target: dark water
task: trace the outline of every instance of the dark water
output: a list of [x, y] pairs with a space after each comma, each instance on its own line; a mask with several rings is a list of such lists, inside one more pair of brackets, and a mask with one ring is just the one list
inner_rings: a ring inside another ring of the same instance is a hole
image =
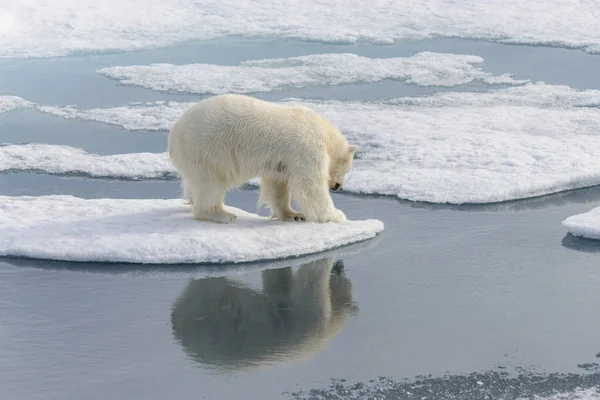
[[[388, 197], [334, 195], [334, 202], [352, 219], [379, 218], [387, 230], [375, 240], [317, 255], [284, 262], [238, 266], [148, 266], [70, 263], [0, 258], [0, 398], [13, 400], [120, 399], [279, 399], [298, 398], [459, 399], [549, 397], [560, 391], [569, 397], [599, 385], [600, 281], [599, 243], [570, 237], [560, 223], [566, 217], [600, 205], [600, 188], [591, 188], [534, 199], [481, 206], [449, 206], [407, 202]], [[284, 57], [331, 51], [351, 51], [375, 57], [406, 55], [423, 50], [476, 54], [485, 57], [484, 70], [581, 88], [598, 88], [599, 57], [576, 51], [453, 40], [435, 40], [387, 46], [333, 46], [307, 43], [250, 41], [186, 46], [153, 51], [57, 59], [0, 62], [0, 94], [12, 94], [45, 104], [76, 104], [82, 107], [108, 107], [136, 101], [171, 99], [191, 100], [196, 97], [122, 86], [93, 72], [103, 66], [158, 62], [210, 62], [233, 63], [249, 58]], [[165, 151], [167, 132], [130, 132], [103, 124], [62, 119], [26, 110], [0, 115], [0, 141], [16, 143], [33, 141], [74, 145], [105, 154], [135, 151]], [[111, 181], [28, 173], [0, 174], [0, 195], [69, 194], [85, 198], [171, 198], [180, 195], [177, 181]], [[430, 89], [391, 83], [297, 90], [260, 95], [266, 98], [297, 96], [366, 99], [427, 93]], [[257, 194], [254, 190], [230, 191], [226, 203], [253, 212]], [[453, 90], [481, 90], [475, 84]]]

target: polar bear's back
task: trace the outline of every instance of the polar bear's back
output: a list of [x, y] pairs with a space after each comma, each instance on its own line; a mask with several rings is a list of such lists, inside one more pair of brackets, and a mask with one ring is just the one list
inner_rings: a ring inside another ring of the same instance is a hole
[[261, 100], [247, 96], [230, 94], [214, 96], [203, 100], [186, 110], [176, 124], [187, 130], [189, 135], [208, 137], [214, 137], [218, 136], [220, 141], [227, 138], [250, 141], [255, 140], [263, 141], [266, 137], [271, 142], [284, 134], [288, 137], [303, 132], [306, 126], [315, 124], [316, 119], [309, 115], [313, 110], [300, 106], [286, 106]]
[[204, 165], [212, 164], [221, 166], [226, 165], [236, 170], [231, 179], [241, 180], [263, 174], [267, 168], [282, 169], [303, 169], [307, 164], [316, 166], [323, 163], [324, 155], [327, 151], [327, 133], [314, 111], [302, 106], [285, 106], [242, 95], [217, 95], [204, 100], [186, 110], [172, 128], [169, 137], [169, 152], [174, 163], [180, 163], [187, 159], [192, 162], [201, 160]]

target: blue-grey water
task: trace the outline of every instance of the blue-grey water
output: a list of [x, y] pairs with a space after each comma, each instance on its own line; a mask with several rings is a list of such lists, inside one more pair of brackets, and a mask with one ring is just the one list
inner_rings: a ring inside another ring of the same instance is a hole
[[[249, 399], [330, 398], [514, 398], [533, 395], [547, 397], [556, 392], [571, 393], [600, 385], [600, 340], [600, 244], [570, 236], [559, 222], [600, 204], [600, 188], [596, 187], [527, 200], [476, 206], [449, 206], [407, 202], [388, 197], [333, 194], [335, 203], [352, 219], [378, 218], [385, 223], [385, 233], [371, 241], [296, 260], [240, 266], [148, 266], [69, 263], [1, 257], [0, 261], [0, 398], [13, 400], [138, 399]], [[0, 95], [15, 95], [46, 105], [75, 105], [86, 108], [123, 105], [135, 101], [168, 100], [196, 101], [200, 96], [159, 92], [121, 85], [94, 72], [106, 66], [164, 62], [179, 63], [202, 62], [233, 64], [246, 59], [295, 56], [323, 52], [350, 52], [375, 57], [406, 56], [422, 50], [482, 55], [486, 71], [580, 88], [600, 88], [600, 57], [578, 51], [450, 39], [400, 42], [394, 46], [336, 45], [282, 41], [235, 40], [192, 44], [150, 51], [78, 56], [44, 60], [0, 60]], [[38, 142], [76, 146], [104, 154], [165, 150], [167, 132], [132, 132], [100, 123], [67, 120], [28, 109], [0, 114], [0, 143]], [[179, 182], [104, 180], [20, 172], [0, 174], [0, 195], [69, 194], [85, 198], [170, 198], [179, 196]], [[271, 100], [293, 97], [367, 100], [421, 94], [444, 89], [420, 87], [388, 81], [375, 84], [287, 90], [257, 95]], [[227, 203], [254, 212], [256, 190], [236, 190], [228, 194]], [[484, 90], [482, 85], [466, 85], [452, 90]]]

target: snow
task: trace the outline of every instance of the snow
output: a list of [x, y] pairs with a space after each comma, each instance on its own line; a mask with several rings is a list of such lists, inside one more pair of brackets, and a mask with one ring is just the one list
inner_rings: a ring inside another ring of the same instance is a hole
[[590, 52], [600, 52], [600, 7], [597, 1], [532, 0], [526, 2], [486, 1], [485, 6], [474, 0], [410, 0], [404, 1], [382, 0], [366, 2], [358, 0], [296, 1], [263, 0], [259, 2], [248, 0], [206, 0], [201, 2], [184, 0], [108, 0], [101, 2], [89, 0], [60, 0], [51, 2], [35, 0], [5, 0], [0, 5], [0, 57], [34, 57], [59, 56], [82, 51], [131, 50], [168, 45], [186, 40], [239, 36], [268, 37], [351, 43], [364, 40], [387, 45], [399, 39], [443, 36], [448, 37], [475, 38], [513, 43], [539, 44], [583, 49]]
[[592, 239], [600, 240], [600, 207], [597, 207], [587, 212], [571, 216], [562, 221], [562, 225], [567, 228], [570, 233], [576, 236]]
[[[398, 98], [387, 102], [351, 102], [329, 101], [325, 102], [289, 100], [285, 103], [303, 103], [314, 108], [340, 128], [349, 141], [361, 147], [343, 188], [348, 192], [390, 195], [409, 200], [439, 203], [491, 203], [533, 197], [600, 184], [600, 90], [575, 90], [569, 87], [536, 83], [485, 92], [460, 92], [438, 93], [430, 96]], [[125, 106], [109, 109], [82, 110], [70, 109], [69, 115], [85, 119], [99, 120], [102, 115], [107, 122], [131, 129], [168, 129], [180, 114], [193, 103], [170, 102]], [[148, 168], [148, 178], [172, 174], [172, 169], [157, 161], [143, 163], [141, 158], [130, 155], [132, 169], [139, 178], [145, 175], [144, 168]], [[97, 168], [91, 163], [111, 164], [93, 156], [87, 167], [80, 167], [86, 174]], [[161, 116], [147, 123], [145, 116]], [[70, 157], [59, 157], [68, 165]], [[16, 168], [27, 168], [26, 162]]]
[[112, 178], [145, 179], [177, 177], [176, 171], [170, 163], [167, 153], [137, 153], [110, 155], [91, 154], [82, 149], [68, 146], [33, 143], [29, 144], [0, 146], [0, 171], [41, 171], [52, 174], [64, 174], [85, 175], [98, 178]]
[[71, 106], [62, 107], [46, 106], [36, 106], [39, 111], [68, 119], [78, 118], [79, 119], [88, 120], [121, 126], [125, 129], [130, 130], [147, 130], [151, 131], [164, 130], [169, 130], [171, 126], [175, 121], [192, 103], [156, 101], [157, 102], [135, 103], [125, 106], [104, 109], [100, 108], [93, 109], [81, 110]]
[[373, 238], [385, 228], [380, 220], [349, 221], [345, 224], [288, 223], [272, 220], [231, 207], [226, 209], [239, 217], [235, 224], [218, 224], [193, 220], [190, 207], [178, 199], [98, 199], [88, 200], [66, 195], [47, 196], [0, 197], [0, 255], [69, 261], [92, 262], [116, 262], [161, 264], [184, 263], [232, 263], [285, 258], [314, 253]]
[[370, 58], [348, 53], [317, 54], [299, 57], [245, 61], [236, 66], [208, 64], [187, 64], [183, 65], [159, 64], [107, 67], [97, 71], [102, 75], [117, 79], [123, 84], [138, 85], [155, 90], [213, 94], [236, 93], [267, 92], [288, 87], [303, 87], [313, 85], [336, 85], [356, 83], [371, 83], [386, 79], [400, 80], [422, 86], [454, 86], [479, 81], [488, 84], [516, 84], [528, 82], [524, 80], [515, 80], [507, 74], [496, 76], [485, 72], [477, 65], [483, 63], [483, 58], [471, 55], [421, 52], [409, 57]]
[[600, 90], [577, 90], [565, 85], [550, 85], [540, 81], [516, 87], [477, 93], [477, 95], [461, 92], [439, 92], [425, 97], [408, 97], [392, 99], [389, 103], [400, 105], [438, 107], [464, 107], [468, 106], [479, 107], [512, 106], [523, 106], [556, 108], [573, 107], [600, 107]]
[[33, 104], [19, 97], [15, 96], [0, 96], [0, 114], [11, 111], [17, 109], [24, 108], [28, 108], [34, 105]]

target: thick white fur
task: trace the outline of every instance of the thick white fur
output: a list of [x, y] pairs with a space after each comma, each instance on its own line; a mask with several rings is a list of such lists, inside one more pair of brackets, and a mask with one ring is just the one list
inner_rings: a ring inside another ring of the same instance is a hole
[[[345, 175], [351, 167], [356, 146], [349, 145], [340, 131], [310, 108], [302, 106], [285, 106], [242, 95], [227, 94], [207, 98], [186, 110], [172, 128], [169, 136], [168, 147], [171, 162], [180, 173], [183, 186], [183, 196], [193, 204], [194, 218], [223, 223], [235, 222], [236, 216], [224, 210], [223, 206], [226, 190], [240, 186], [253, 177], [261, 177], [261, 190], [259, 206], [266, 204], [270, 206], [273, 217], [284, 221], [303, 220], [315, 222], [343, 222], [347, 219], [341, 210], [336, 209], [329, 193], [329, 189], [341, 188]], [[292, 210], [290, 201], [291, 197], [299, 203], [302, 213]]]

